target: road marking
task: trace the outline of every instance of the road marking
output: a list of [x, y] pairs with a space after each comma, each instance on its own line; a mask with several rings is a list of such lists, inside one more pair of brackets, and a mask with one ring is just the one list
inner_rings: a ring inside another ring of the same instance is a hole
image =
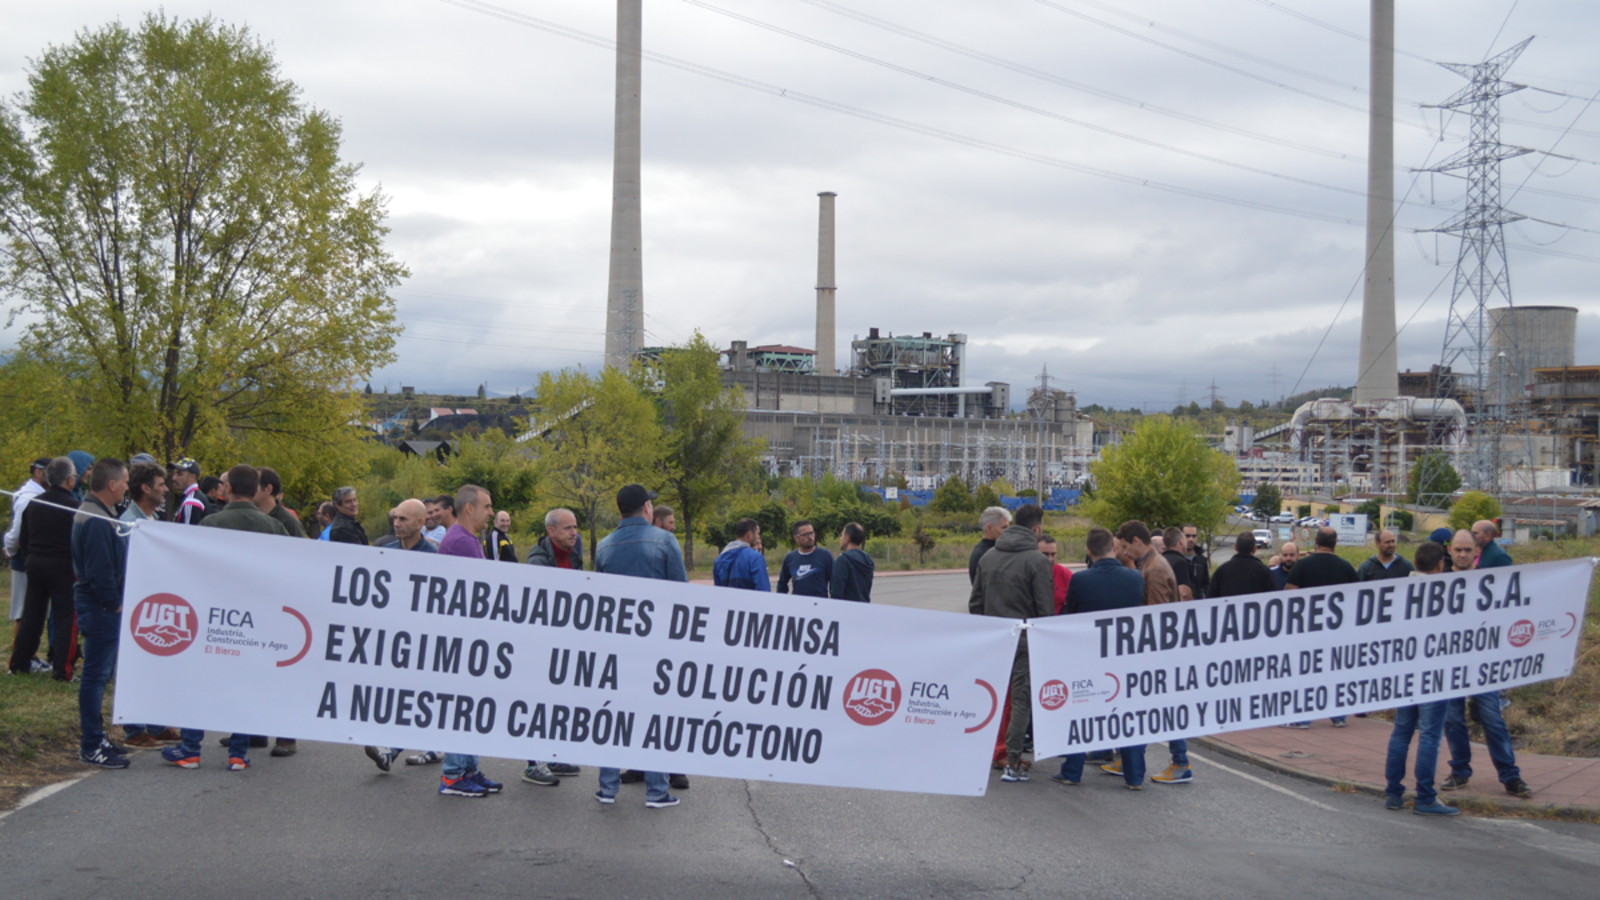
[[1589, 865], [1600, 865], [1600, 844], [1557, 833], [1534, 823], [1518, 819], [1487, 819], [1473, 818], [1468, 821], [1472, 826], [1491, 831], [1523, 832], [1510, 837], [1529, 847]]
[[1293, 798], [1321, 809], [1332, 812], [1340, 812], [1336, 808], [1304, 796], [1284, 787], [1197, 755], [1193, 755], [1192, 759], [1204, 763]]
[[10, 810], [0, 811], [0, 820], [4, 820], [8, 816], [65, 789], [94, 774], [94, 771], [86, 772], [64, 781], [42, 787], [27, 794]]

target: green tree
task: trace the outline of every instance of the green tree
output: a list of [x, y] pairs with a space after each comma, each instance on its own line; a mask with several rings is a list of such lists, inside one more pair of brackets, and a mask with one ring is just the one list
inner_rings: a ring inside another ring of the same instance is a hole
[[1087, 515], [1097, 524], [1112, 528], [1134, 518], [1154, 527], [1194, 523], [1202, 531], [1210, 531], [1224, 521], [1241, 480], [1231, 457], [1208, 446], [1203, 436], [1185, 423], [1163, 416], [1147, 417], [1124, 441], [1105, 450], [1090, 471], [1096, 485], [1095, 496], [1084, 504]]
[[1495, 498], [1478, 491], [1468, 491], [1450, 508], [1449, 524], [1453, 530], [1468, 529], [1477, 521], [1498, 519], [1502, 514], [1502, 506]]
[[1463, 482], [1444, 451], [1435, 451], [1421, 456], [1412, 465], [1408, 474], [1407, 499], [1412, 503], [1445, 508], [1450, 506], [1455, 492]]
[[1281, 492], [1277, 485], [1272, 483], [1266, 483], [1259, 486], [1251, 506], [1254, 511], [1270, 516], [1278, 514], [1282, 507], [1282, 497]]
[[69, 415], [85, 418], [100, 453], [153, 452], [165, 459], [194, 455], [212, 470], [243, 458], [269, 461], [285, 475], [330, 483], [360, 470], [359, 432], [341, 426], [364, 415], [357, 388], [373, 369], [392, 361], [397, 326], [389, 291], [408, 273], [383, 248], [385, 209], [381, 193], [357, 193], [357, 166], [340, 161], [338, 120], [301, 102], [296, 85], [281, 76], [269, 50], [245, 30], [205, 20], [181, 22], [152, 14], [135, 31], [117, 22], [42, 52], [15, 103], [0, 104], [0, 278], [9, 312], [28, 322], [9, 363], [34, 362], [62, 375], [70, 394]]
[[686, 566], [693, 568], [695, 522], [704, 517], [759, 460], [764, 444], [746, 437], [743, 428], [743, 394], [738, 388], [724, 391], [721, 380], [719, 351], [698, 330], [686, 345], [664, 351], [656, 365], [634, 367], [634, 380], [653, 389], [665, 431], [660, 462], [664, 481], [684, 526]]
[[588, 525], [591, 553], [596, 545], [598, 515], [625, 484], [646, 480], [659, 466], [662, 433], [653, 404], [626, 375], [609, 367], [594, 377], [577, 368], [542, 374], [535, 390], [536, 403], [543, 413], [530, 422], [530, 441], [536, 454], [539, 483], [545, 497], [555, 505], [571, 507]]
[[949, 513], [970, 513], [974, 510], [973, 499], [965, 484], [959, 476], [953, 476], [937, 488], [928, 506], [936, 512]]
[[1001, 505], [1001, 496], [991, 484], [986, 483], [979, 486], [973, 497], [973, 508], [979, 510]]
[[528, 449], [497, 428], [492, 428], [480, 435], [460, 437], [456, 442], [455, 452], [437, 472], [436, 481], [444, 491], [452, 494], [463, 484], [474, 484], [489, 491], [495, 509], [515, 513], [525, 512], [536, 498], [539, 485], [538, 468]]

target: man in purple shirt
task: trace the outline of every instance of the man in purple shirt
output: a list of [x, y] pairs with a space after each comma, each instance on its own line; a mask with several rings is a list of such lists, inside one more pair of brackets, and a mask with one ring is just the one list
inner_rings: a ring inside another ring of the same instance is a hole
[[[457, 492], [454, 502], [455, 523], [450, 526], [437, 549], [438, 554], [483, 560], [484, 556], [479, 535], [494, 516], [491, 497], [488, 491], [475, 485], [463, 485]], [[481, 797], [502, 791], [503, 784], [488, 779], [478, 768], [479, 761], [476, 755], [450, 753], [446, 752], [438, 792], [446, 796]]]

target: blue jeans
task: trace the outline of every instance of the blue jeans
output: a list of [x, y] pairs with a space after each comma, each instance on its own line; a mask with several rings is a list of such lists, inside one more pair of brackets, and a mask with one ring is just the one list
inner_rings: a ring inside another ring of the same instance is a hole
[[1403, 783], [1411, 740], [1414, 733], [1418, 734], [1418, 748], [1415, 766], [1416, 802], [1417, 806], [1425, 806], [1436, 802], [1435, 775], [1439, 749], [1444, 725], [1446, 701], [1396, 708], [1387, 754], [1385, 772], [1387, 783], [1386, 794], [1395, 799], [1403, 797], [1404, 791]]
[[[658, 801], [668, 796], [669, 778], [666, 773], [643, 771], [646, 788], [646, 801]], [[601, 767], [599, 771], [599, 789], [601, 794], [608, 797], [615, 797], [620, 788], [620, 769]]]
[[1453, 774], [1459, 779], [1468, 779], [1472, 776], [1470, 743], [1466, 722], [1466, 702], [1469, 698], [1473, 702], [1474, 718], [1484, 728], [1486, 745], [1501, 782], [1505, 783], [1520, 777], [1510, 737], [1501, 713], [1500, 695], [1497, 690], [1448, 701], [1444, 727], [1444, 735], [1451, 753], [1449, 764]]
[[95, 603], [79, 602], [76, 606], [80, 634], [84, 643], [79, 690], [81, 746], [85, 753], [97, 748], [105, 738], [102, 710], [106, 687], [114, 669], [118, 648], [121, 613], [108, 611]]
[[1187, 755], [1187, 743], [1186, 739], [1179, 739], [1168, 742], [1169, 749], [1172, 764], [1188, 768], [1189, 763]]
[[[206, 731], [199, 729], [180, 728], [181, 741], [180, 746], [186, 756], [201, 757], [202, 745]], [[248, 759], [250, 735], [241, 733], [233, 733], [228, 740], [228, 753], [230, 758]]]
[[[1146, 772], [1145, 757], [1145, 744], [1117, 749], [1122, 763], [1122, 772], [1126, 784], [1131, 785], [1143, 784]], [[1086, 753], [1068, 754], [1063, 759], [1059, 774], [1063, 779], [1076, 783], [1080, 782], [1086, 760]]]
[[475, 755], [459, 754], [446, 752], [442, 764], [442, 776], [447, 779], [453, 780], [477, 770], [479, 765], [479, 758]]

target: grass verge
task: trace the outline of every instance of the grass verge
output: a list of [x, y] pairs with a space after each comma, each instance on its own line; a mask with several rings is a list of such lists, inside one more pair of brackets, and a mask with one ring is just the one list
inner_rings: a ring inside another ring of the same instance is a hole
[[[33, 675], [0, 676], [0, 809], [9, 809], [29, 790], [83, 773], [84, 768], [78, 761], [79, 722], [76, 684], [56, 682], [46, 674]], [[0, 658], [10, 660], [14, 631], [9, 618], [10, 574], [9, 568], [0, 568], [0, 608], [7, 611], [6, 619], [0, 623]], [[108, 687], [106, 713], [109, 722], [111, 691]]]

